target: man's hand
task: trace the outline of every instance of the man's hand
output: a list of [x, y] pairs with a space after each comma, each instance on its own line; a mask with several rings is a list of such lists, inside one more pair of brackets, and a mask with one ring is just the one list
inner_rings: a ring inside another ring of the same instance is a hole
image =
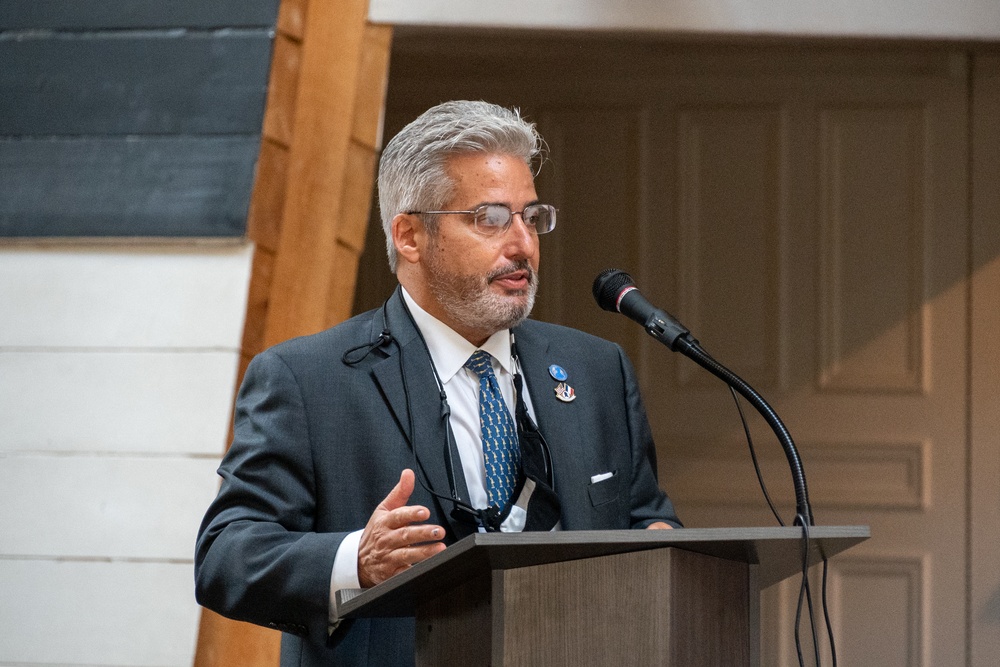
[[672, 529], [672, 526], [664, 522], [654, 522], [646, 527], [647, 530], [668, 529]]
[[414, 489], [415, 476], [412, 470], [404, 469], [397, 484], [374, 511], [360, 539], [358, 555], [358, 579], [363, 588], [371, 587], [445, 549], [445, 545], [440, 541], [445, 534], [441, 526], [416, 524], [429, 519], [429, 510], [422, 506], [406, 506], [407, 502]]

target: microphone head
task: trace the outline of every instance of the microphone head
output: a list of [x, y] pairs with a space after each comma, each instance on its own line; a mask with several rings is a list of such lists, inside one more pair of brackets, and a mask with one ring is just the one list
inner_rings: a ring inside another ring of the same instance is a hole
[[630, 275], [623, 270], [611, 268], [603, 271], [595, 278], [592, 289], [595, 300], [602, 309], [612, 312], [619, 312], [619, 297], [624, 289], [635, 286], [634, 281]]

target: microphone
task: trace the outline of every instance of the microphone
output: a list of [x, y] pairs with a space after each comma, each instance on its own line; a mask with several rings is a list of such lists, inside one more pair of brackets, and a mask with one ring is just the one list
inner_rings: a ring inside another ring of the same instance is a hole
[[619, 269], [606, 269], [597, 276], [592, 287], [594, 297], [601, 308], [611, 312], [618, 312], [641, 324], [649, 334], [666, 345], [673, 351], [699, 344], [690, 334], [689, 330], [667, 312], [657, 308], [643, 296], [628, 273]]
[[653, 306], [639, 291], [630, 275], [620, 269], [606, 269], [595, 278], [592, 290], [598, 305], [604, 310], [621, 313], [641, 324], [649, 334], [674, 351], [681, 353], [723, 381], [746, 399], [760, 414], [771, 428], [785, 452], [789, 464], [795, 490], [797, 514], [803, 524], [813, 525], [813, 519], [804, 472], [799, 455], [789, 432], [773, 409], [760, 394], [741, 378], [711, 357], [690, 334], [687, 328], [666, 312]]

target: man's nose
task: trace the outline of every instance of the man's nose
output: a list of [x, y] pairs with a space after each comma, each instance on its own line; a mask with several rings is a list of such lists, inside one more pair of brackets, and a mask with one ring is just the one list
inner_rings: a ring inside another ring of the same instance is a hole
[[505, 243], [513, 253], [520, 257], [528, 257], [533, 256], [537, 247], [538, 237], [533, 227], [530, 226], [524, 221], [523, 212], [514, 212], [509, 227], [504, 234], [505, 238]]

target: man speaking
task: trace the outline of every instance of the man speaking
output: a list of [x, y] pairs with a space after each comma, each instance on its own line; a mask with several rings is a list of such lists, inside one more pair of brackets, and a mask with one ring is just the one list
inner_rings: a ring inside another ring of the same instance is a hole
[[197, 601], [228, 617], [282, 629], [281, 665], [411, 665], [414, 658], [414, 619], [339, 620], [330, 617], [335, 590], [374, 586], [475, 531], [640, 529], [679, 527], [671, 502], [657, 484], [654, 446], [632, 367], [619, 346], [572, 329], [528, 320], [538, 286], [539, 235], [554, 230], [558, 211], [537, 198], [532, 169], [541, 162], [542, 142], [534, 127], [513, 111], [480, 101], [436, 105], [403, 129], [384, 149], [378, 173], [379, 201], [389, 260], [400, 284], [383, 306], [318, 334], [285, 342], [258, 355], [249, 366], [236, 403], [235, 440], [219, 468], [223, 483], [203, 522], [197, 542], [195, 566]]

